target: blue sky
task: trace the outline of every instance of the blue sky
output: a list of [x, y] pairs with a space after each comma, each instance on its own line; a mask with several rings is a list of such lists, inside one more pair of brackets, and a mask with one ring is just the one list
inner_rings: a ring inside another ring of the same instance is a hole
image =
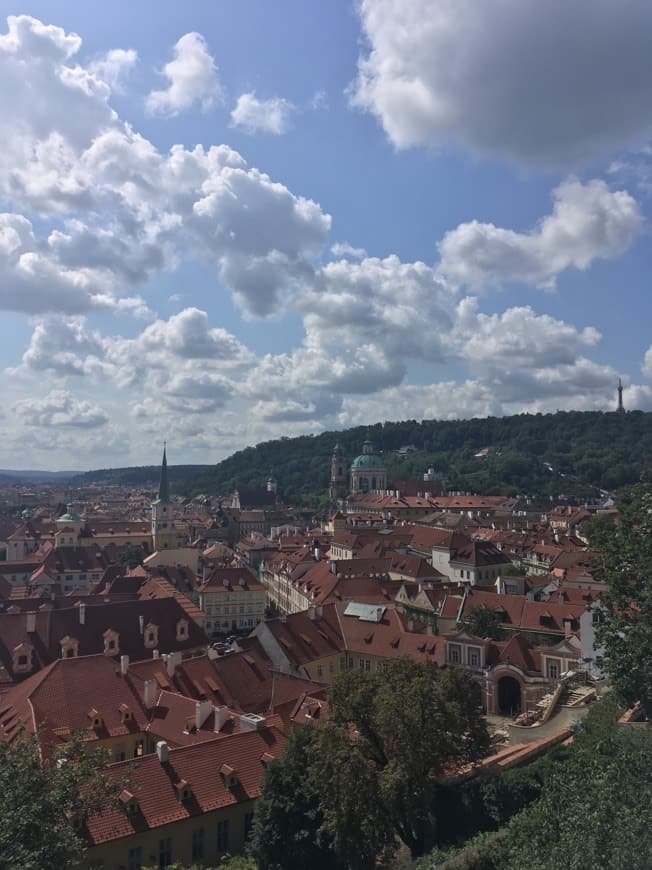
[[154, 462], [166, 437], [172, 462], [211, 462], [259, 440], [389, 419], [451, 418], [571, 408], [610, 410], [620, 376], [628, 407], [652, 408], [652, 377], [649, 220], [651, 182], [652, 10], [641, 0], [622, 5], [608, 0], [549, 0], [368, 0], [353, 2], [117, 2], [108, 7], [70, 2], [0, 3], [0, 122], [7, 153], [0, 159], [0, 364], [4, 368], [0, 467], [82, 468]]

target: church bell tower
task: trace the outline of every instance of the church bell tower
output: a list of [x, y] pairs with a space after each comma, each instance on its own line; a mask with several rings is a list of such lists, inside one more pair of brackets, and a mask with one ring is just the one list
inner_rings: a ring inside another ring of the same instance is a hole
[[153, 547], [155, 551], [165, 550], [175, 546], [173, 538], [173, 524], [171, 518], [171, 512], [169, 486], [166, 452], [166, 443], [164, 442], [158, 497], [152, 504], [152, 531]]
[[348, 492], [347, 475], [345, 468], [342, 449], [339, 443], [336, 443], [331, 460], [331, 469], [329, 489], [329, 497], [332, 502], [345, 498]]

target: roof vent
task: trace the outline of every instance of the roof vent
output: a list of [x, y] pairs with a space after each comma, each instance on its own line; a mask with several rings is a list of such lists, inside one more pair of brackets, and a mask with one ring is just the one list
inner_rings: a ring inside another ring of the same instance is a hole
[[257, 714], [249, 713], [240, 714], [240, 732], [259, 730], [266, 726], [266, 718]]

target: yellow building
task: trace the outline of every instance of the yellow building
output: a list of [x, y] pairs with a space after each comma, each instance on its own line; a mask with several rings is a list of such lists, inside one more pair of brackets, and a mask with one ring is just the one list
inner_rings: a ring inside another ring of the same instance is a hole
[[243, 714], [240, 718], [240, 732], [193, 745], [171, 749], [165, 741], [158, 741], [156, 752], [141, 759], [136, 766], [127, 762], [113, 766], [109, 773], [116, 783], [128, 782], [120, 796], [121, 809], [110, 810], [89, 819], [86, 832], [90, 846], [86, 864], [106, 870], [134, 870], [146, 865], [164, 867], [172, 863], [216, 865], [224, 853], [242, 853], [251, 828], [255, 804], [266, 765], [282, 753], [286, 740], [285, 735], [275, 727], [269, 727], [263, 717]]

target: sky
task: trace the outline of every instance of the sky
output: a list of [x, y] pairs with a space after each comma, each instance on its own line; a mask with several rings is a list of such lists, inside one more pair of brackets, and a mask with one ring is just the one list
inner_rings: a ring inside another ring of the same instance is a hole
[[393, 419], [452, 419], [562, 410], [614, 410], [619, 377], [628, 409], [652, 410], [652, 324], [650, 221], [652, 214], [652, 5], [646, 0], [333, 0], [212, 0], [112, 0], [111, 5], [64, 0], [0, 4], [0, 467], [63, 470], [157, 463], [165, 439], [171, 464], [215, 462], [248, 444]]

